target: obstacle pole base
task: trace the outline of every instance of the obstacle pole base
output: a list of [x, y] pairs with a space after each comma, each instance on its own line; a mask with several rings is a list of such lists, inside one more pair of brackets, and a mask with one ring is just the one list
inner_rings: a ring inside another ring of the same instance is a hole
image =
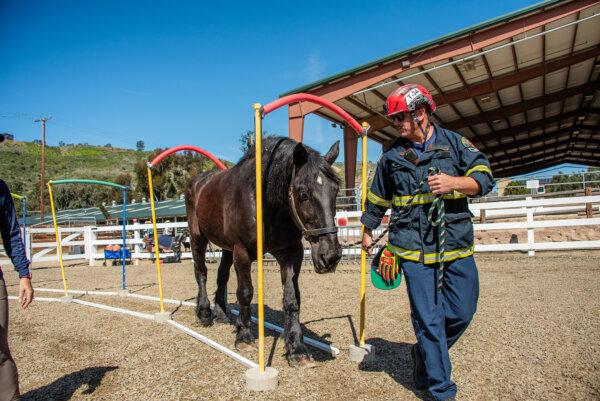
[[119, 289], [117, 292], [118, 296], [122, 297], [126, 297], [129, 293], [130, 295], [130, 290], [128, 289]]
[[371, 361], [375, 359], [375, 347], [369, 344], [365, 344], [364, 346], [360, 346], [352, 345], [349, 348], [349, 359], [354, 362], [360, 363], [363, 362], [367, 362]]
[[154, 314], [154, 320], [159, 323], [165, 323], [171, 320], [171, 316], [172, 316], [171, 312], [160, 312]]
[[278, 373], [277, 369], [270, 367], [265, 367], [265, 371], [261, 374], [258, 367], [248, 369], [245, 373], [246, 385], [246, 389], [250, 391], [264, 391], [273, 390], [277, 388], [278, 382]]
[[60, 302], [63, 303], [69, 303], [73, 301], [73, 297], [69, 295], [65, 295], [65, 296], [59, 298]]

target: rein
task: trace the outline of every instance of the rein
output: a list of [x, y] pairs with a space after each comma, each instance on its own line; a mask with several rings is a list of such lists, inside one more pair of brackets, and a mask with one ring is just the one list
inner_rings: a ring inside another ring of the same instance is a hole
[[292, 175], [290, 184], [288, 192], [288, 197], [291, 213], [294, 221], [296, 225], [300, 230], [305, 239], [309, 240], [310, 237], [316, 237], [327, 234], [333, 233], [337, 233], [339, 227], [335, 226], [327, 227], [315, 229], [307, 229], [300, 219], [296, 206], [294, 198], [293, 184], [296, 174], [296, 167], [294, 164], [292, 170]]

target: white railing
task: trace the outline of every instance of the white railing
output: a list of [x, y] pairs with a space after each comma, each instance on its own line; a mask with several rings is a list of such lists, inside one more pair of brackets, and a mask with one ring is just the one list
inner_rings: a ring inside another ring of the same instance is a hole
[[[532, 257], [536, 250], [555, 250], [600, 249], [600, 240], [541, 242], [535, 242], [535, 229], [589, 226], [597, 227], [600, 238], [600, 217], [576, 217], [586, 210], [586, 205], [591, 205], [593, 214], [600, 216], [600, 195], [575, 197], [546, 199], [536, 199], [528, 198], [524, 200], [470, 204], [469, 208], [477, 218], [484, 210], [486, 220], [510, 219], [512, 221], [478, 223], [474, 224], [475, 231], [494, 231], [527, 230], [527, 242], [499, 244], [476, 244], [476, 250], [480, 252], [507, 251], [527, 251]], [[58, 228], [62, 246], [67, 252], [63, 251], [63, 260], [88, 260], [91, 266], [95, 261], [104, 259], [103, 247], [107, 245], [122, 245], [122, 226], [86, 226], [74, 228]], [[32, 228], [27, 231], [27, 256], [35, 262], [57, 261], [53, 228]], [[337, 212], [336, 220], [340, 226], [339, 237], [341, 243], [352, 244], [360, 238], [360, 212]], [[131, 250], [133, 260], [153, 258], [152, 254], [143, 249], [143, 231], [152, 229], [152, 224], [134, 224], [126, 226], [127, 238], [126, 244]], [[159, 231], [169, 228], [180, 230], [187, 228], [187, 222], [157, 224]], [[357, 245], [344, 247], [344, 255], [351, 256], [360, 254], [360, 249]], [[211, 258], [219, 257], [221, 252], [210, 252], [206, 257]], [[0, 251], [0, 263], [8, 262], [4, 253]], [[191, 252], [182, 252], [181, 258], [192, 258]], [[38, 236], [46, 236], [44, 241], [35, 241]], [[346, 220], [346, 225], [341, 227], [341, 219]], [[108, 238], [99, 239], [101, 233]], [[161, 258], [173, 254], [161, 254]], [[543, 220], [535, 219], [545, 215]], [[305, 254], [309, 254], [311, 250], [306, 250]], [[563, 216], [556, 217], [557, 213]]]

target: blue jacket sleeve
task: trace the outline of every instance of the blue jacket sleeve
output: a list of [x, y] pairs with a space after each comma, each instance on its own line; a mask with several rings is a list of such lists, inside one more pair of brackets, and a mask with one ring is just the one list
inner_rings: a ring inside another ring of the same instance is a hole
[[484, 154], [477, 149], [468, 139], [457, 135], [459, 143], [457, 145], [459, 160], [458, 170], [461, 175], [470, 177], [476, 180], [480, 187], [480, 193], [476, 196], [483, 196], [489, 193], [493, 188], [495, 184], [489, 162]]
[[4, 181], [0, 180], [0, 232], [5, 250], [7, 254], [10, 258], [20, 278], [29, 275], [29, 262], [26, 255], [21, 236], [21, 232], [18, 223], [13, 201], [8, 187]]
[[372, 184], [365, 201], [364, 210], [361, 219], [362, 224], [367, 228], [374, 229], [378, 227], [388, 208], [390, 208], [392, 204], [392, 199], [393, 191], [390, 185], [390, 178], [388, 174], [385, 157], [382, 157], [378, 163]]

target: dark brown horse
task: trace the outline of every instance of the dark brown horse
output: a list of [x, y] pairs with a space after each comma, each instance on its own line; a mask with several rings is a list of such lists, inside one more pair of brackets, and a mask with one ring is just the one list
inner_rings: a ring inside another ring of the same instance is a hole
[[[310, 355], [305, 346], [299, 321], [300, 295], [298, 280], [304, 252], [302, 242], [303, 235], [310, 243], [315, 271], [319, 273], [334, 272], [341, 255], [335, 224], [335, 202], [340, 182], [331, 166], [339, 153], [339, 142], [335, 143], [325, 156], [298, 142], [283, 137], [266, 137], [263, 142], [263, 181], [264, 251], [272, 254], [280, 265], [283, 288], [284, 330], [286, 353], [290, 365], [304, 364], [310, 361]], [[236, 348], [254, 347], [254, 337], [250, 330], [250, 306], [253, 295], [251, 276], [251, 264], [256, 258], [255, 151], [253, 147], [236, 165], [227, 170], [203, 173], [193, 178], [188, 185], [186, 195], [186, 206], [192, 251], [195, 264], [195, 275], [198, 286], [196, 314], [201, 324], [207, 326], [213, 324], [213, 317], [219, 321], [226, 321], [226, 285], [233, 262], [238, 280], [237, 297], [241, 311], [236, 321]], [[218, 272], [214, 310], [211, 311], [206, 288], [207, 271], [205, 253], [208, 241], [224, 249]]]

